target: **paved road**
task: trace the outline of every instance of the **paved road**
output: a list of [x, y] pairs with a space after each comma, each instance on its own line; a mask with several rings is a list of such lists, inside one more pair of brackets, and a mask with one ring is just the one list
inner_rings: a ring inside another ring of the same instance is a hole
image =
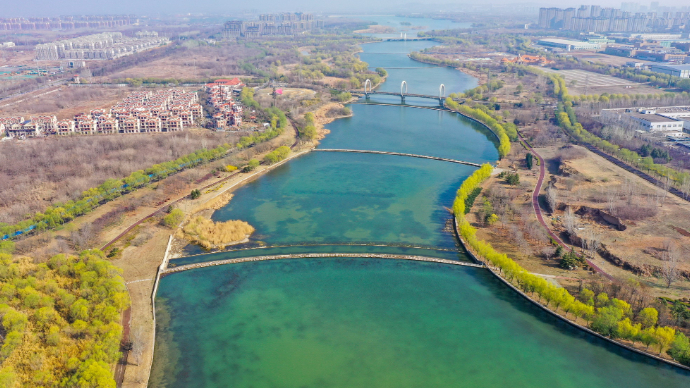
[[[519, 137], [539, 161], [540, 173], [538, 180], [532, 195], [532, 204], [537, 218], [540, 223], [545, 229], [551, 238], [553, 239], [565, 249], [569, 248], [548, 226], [544, 220], [541, 208], [539, 204], [539, 196], [545, 176], [545, 163], [543, 159], [519, 133]], [[614, 280], [614, 278], [591, 261], [586, 259], [587, 264], [591, 266], [595, 271], [601, 274], [610, 280]]]

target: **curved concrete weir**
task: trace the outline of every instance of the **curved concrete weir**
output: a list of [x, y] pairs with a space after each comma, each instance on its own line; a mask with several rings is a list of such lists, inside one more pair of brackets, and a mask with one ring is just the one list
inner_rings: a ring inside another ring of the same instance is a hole
[[336, 152], [355, 153], [374, 154], [389, 155], [409, 157], [442, 161], [459, 164], [467, 165], [475, 167], [481, 167], [481, 165], [476, 163], [445, 158], [430, 156], [413, 154], [382, 151], [364, 150], [340, 149], [319, 149], [317, 148], [312, 151], [325, 152]]
[[221, 265], [261, 261], [287, 259], [295, 259], [304, 258], [308, 259], [319, 258], [371, 258], [401, 260], [419, 261], [455, 265], [478, 268], [485, 268], [484, 264], [479, 264], [422, 256], [386, 254], [365, 253], [318, 253], [314, 254], [298, 254], [272, 255], [248, 257], [234, 259], [220, 260], [184, 265], [176, 267], [163, 269], [161, 272], [162, 275], [194, 269]]

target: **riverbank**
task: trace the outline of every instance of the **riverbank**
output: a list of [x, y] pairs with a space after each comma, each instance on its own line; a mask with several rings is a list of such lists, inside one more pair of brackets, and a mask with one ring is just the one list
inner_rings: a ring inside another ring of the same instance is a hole
[[[137, 343], [140, 353], [128, 351], [122, 384], [122, 388], [146, 388], [152, 363], [155, 339], [153, 294], [159, 267], [164, 256], [168, 259], [174, 256], [175, 249], [180, 249], [186, 244], [171, 238], [171, 230], [158, 223], [168, 207], [173, 204], [187, 214], [209, 204], [215, 207], [221, 196], [227, 196], [226, 192], [256, 175], [283, 163], [284, 161], [271, 166], [261, 166], [250, 175], [234, 172], [224, 177], [214, 177], [182, 190], [186, 193], [177, 199], [171, 200], [148, 216], [144, 216], [149, 209], [137, 209], [140, 219], [132, 224], [124, 223], [104, 233], [111, 250], [116, 248], [120, 251], [112, 263], [122, 269], [132, 303], [131, 308], [131, 316], [129, 322], [123, 322], [131, 334], [129, 340]], [[296, 145], [296, 131], [289, 129], [269, 143], [274, 145], [261, 153], [252, 153], [252, 157], [261, 158], [274, 148], [286, 143]], [[131, 195], [144, 195], [143, 191], [133, 193], [106, 204], [102, 210], [93, 213], [95, 217], [112, 206], [117, 206], [122, 202], [132, 201]], [[203, 193], [197, 201], [189, 199], [188, 191], [195, 187]], [[144, 243], [132, 244], [145, 235]], [[299, 151], [287, 159], [301, 155], [304, 151]], [[162, 180], [159, 185], [166, 182]]]
[[454, 218], [456, 236], [463, 247], [475, 262], [483, 264], [497, 279], [534, 305], [554, 317], [582, 331], [615, 345], [633, 352], [690, 372], [690, 367], [683, 365], [668, 358], [664, 358], [628, 344], [606, 337], [580, 324], [575, 320], [568, 318], [549, 308], [541, 303], [536, 299], [521, 290], [499, 273], [496, 268], [491, 266], [487, 261], [480, 259], [480, 257], [464, 240], [458, 232], [459, 228], [457, 222], [457, 218]]
[[478, 85], [486, 84], [488, 80], [487, 74], [463, 67], [464, 66], [439, 63], [429, 60], [425, 60], [421, 58], [409, 54], [408, 56], [411, 60], [422, 63], [438, 66], [451, 68], [464, 73], [473, 77], [478, 80]]
[[[545, 280], [526, 271], [506, 255], [496, 251], [491, 245], [477, 238], [476, 229], [465, 219], [467, 199], [472, 192], [491, 176], [490, 165], [485, 165], [466, 180], [460, 187], [453, 207], [455, 235], [463, 247], [473, 260], [486, 266], [495, 277], [499, 278], [502, 282], [534, 304], [551, 315], [567, 322], [573, 326], [595, 336], [639, 354], [647, 356], [690, 372], [690, 368], [662, 355], [663, 351], [663, 344], [659, 344], [660, 348], [659, 355], [652, 354], [648, 350], [637, 347], [634, 342], [630, 345], [621, 341], [614, 340], [578, 323], [579, 318], [591, 324], [601, 312], [592, 305], [586, 304], [570, 295], [567, 290], [560, 288], [549, 283]], [[555, 310], [550, 309], [551, 302], [556, 306]], [[574, 319], [568, 319], [568, 313], [572, 313]], [[559, 314], [559, 306], [564, 314]], [[533, 295], [540, 296], [538, 301]], [[667, 329], [660, 326], [657, 330]], [[468, 238], [473, 243], [468, 243]], [[653, 330], [650, 335], [655, 335]], [[513, 282], [517, 281], [517, 287]], [[547, 302], [544, 306], [542, 301]], [[531, 292], [531, 296], [526, 293]]]

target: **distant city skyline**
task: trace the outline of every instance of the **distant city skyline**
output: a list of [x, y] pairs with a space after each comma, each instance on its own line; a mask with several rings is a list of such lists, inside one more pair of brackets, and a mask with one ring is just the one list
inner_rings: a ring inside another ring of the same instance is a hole
[[[30, 0], [21, 2], [8, 2], [3, 5], [2, 17], [43, 17], [64, 15], [91, 14], [101, 15], [126, 13], [147, 16], [185, 14], [228, 14], [251, 11], [262, 12], [335, 12], [339, 13], [388, 12], [392, 14], [402, 12], [419, 12], [420, 6], [428, 12], [437, 12], [441, 11], [454, 12], [462, 11], [463, 4], [473, 5], [480, 4], [490, 6], [494, 4], [513, 5], [529, 7], [574, 7], [584, 3], [599, 5], [603, 7], [621, 7], [622, 1], [602, 1], [596, 2], [568, 1], [555, 4], [550, 1], [531, 1], [497, 0], [486, 3], [475, 0], [455, 2], [448, 2], [444, 0], [427, 2], [419, 1], [410, 1], [402, 3], [392, 0], [386, 0], [373, 4], [368, 1], [356, 0], [340, 3], [311, 0], [304, 0], [287, 2], [275, 0], [258, 0], [250, 3], [237, 1], [203, 0], [192, 2], [185, 0], [171, 0], [163, 2], [144, 2], [132, 0], [123, 0], [110, 4], [106, 7], [99, 3], [88, 0], [77, 0], [58, 4], [52, 0]], [[658, 1], [660, 7], [690, 7], [687, 0]], [[648, 8], [651, 2], [633, 1]]]
[[[315, 0], [286, 1], [270, 0], [258, 0], [250, 3], [237, 1], [203, 0], [192, 2], [185, 0], [171, 0], [163, 2], [146, 2], [127, 0], [111, 3], [106, 7], [99, 3], [88, 0], [75, 0], [70, 2], [57, 4], [52, 0], [31, 0], [22, 2], [9, 2], [3, 6], [2, 17], [41, 17], [77, 14], [107, 14], [128, 13], [144, 16], [211, 13], [216, 14], [230, 14], [234, 12], [292, 12], [296, 11], [315, 12], [351, 12], [355, 13], [370, 12], [391, 12], [389, 13], [416, 11], [423, 5], [430, 12], [446, 11], [451, 12], [461, 10], [463, 4], [484, 4], [488, 6], [495, 4], [510, 4], [528, 7], [553, 6], [564, 7], [579, 6], [583, 1], [568, 1], [555, 4], [550, 1], [531, 1], [497, 0], [486, 3], [479, 2], [475, 0], [455, 2], [441, 0], [437, 2], [424, 2], [414, 1], [402, 3], [391, 0], [385, 0], [374, 5], [370, 1], [354, 0], [342, 3], [334, 3]], [[658, 1], [660, 7], [690, 7], [687, 0]], [[610, 1], [588, 2], [583, 3], [599, 5], [603, 7], [621, 7], [624, 2], [618, 1]], [[653, 2], [635, 1], [626, 3], [635, 3], [648, 7]]]

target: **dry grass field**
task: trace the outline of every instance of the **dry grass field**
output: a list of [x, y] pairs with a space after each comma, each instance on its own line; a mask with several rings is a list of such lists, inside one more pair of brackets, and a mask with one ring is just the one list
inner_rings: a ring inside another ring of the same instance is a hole
[[568, 89], [571, 95], [610, 93], [608, 94], [643, 94], [664, 93], [662, 90], [646, 85], [615, 77], [582, 70], [555, 70], [544, 66], [543, 71], [559, 74], [564, 77], [568, 85]]
[[[669, 244], [674, 245], [679, 256], [679, 269], [690, 272], [690, 237], [682, 232], [690, 230], [690, 203], [670, 194], [665, 195], [663, 190], [606, 161], [599, 156], [583, 149], [582, 157], [565, 163], [564, 167], [568, 176], [559, 175], [555, 186], [561, 198], [560, 202], [575, 207], [586, 206], [605, 210], [614, 209], [611, 213], [621, 218], [627, 227], [626, 231], [620, 231], [611, 226], [586, 217], [576, 217], [581, 229], [595, 229], [601, 237], [601, 241], [611, 253], [634, 266], [642, 268], [663, 267]], [[638, 277], [653, 287], [661, 295], [680, 297], [682, 292], [690, 291], [690, 280], [680, 281], [668, 290], [663, 279], [654, 274], [647, 273]], [[631, 276], [630, 272], [610, 265], [600, 257], [596, 261], [607, 266], [608, 270], [622, 277]], [[542, 156], [556, 158], [559, 151], [553, 148], [537, 150]], [[557, 222], [555, 226], [556, 230], [564, 230], [562, 222]], [[563, 218], [563, 211], [559, 209], [554, 216]]]
[[618, 56], [611, 55], [589, 51], [579, 51], [575, 52], [569, 52], [564, 56], [571, 56], [577, 58], [581, 60], [585, 60], [591, 62], [597, 62], [602, 63], [606, 65], [617, 66], [624, 66], [626, 63], [631, 61], [648, 63], [650, 62], [645, 61], [640, 61], [633, 58], [629, 58]]
[[[566, 174], [558, 173], [557, 161], [564, 152], [559, 145], [535, 149], [545, 158], [549, 171], [544, 183], [554, 180], [559, 206], [553, 214], [544, 210], [545, 219], [553, 230], [565, 240], [565, 204], [577, 209], [583, 206], [609, 211], [609, 193], [617, 192], [613, 205], [627, 227], [626, 231], [619, 231], [611, 225], [585, 215], [575, 215], [578, 233], [593, 229], [602, 243], [613, 254], [635, 268], [663, 267], [669, 245], [675, 247], [679, 259], [678, 268], [683, 271], [690, 271], [690, 236], [685, 231], [690, 232], [690, 203], [669, 195], [664, 198], [656, 187], [582, 148], [576, 159], [564, 162]], [[553, 257], [553, 247], [546, 236], [540, 231], [531, 204], [531, 194], [538, 175], [538, 166], [528, 171], [524, 163], [525, 150], [521, 147], [515, 147], [509, 159], [502, 161], [500, 167], [520, 173], [520, 185], [511, 187], [501, 179], [492, 176], [484, 185], [482, 193], [477, 199], [468, 218], [478, 228], [478, 236], [513, 258], [528, 271], [539, 274], [568, 288], [576, 288], [580, 282], [595, 278], [594, 274], [583, 269], [567, 270], [559, 267], [559, 261]], [[642, 272], [625, 269], [606, 260], [596, 253], [592, 261], [607, 273], [621, 280], [635, 279], [648, 286], [653, 295], [682, 298], [690, 291], [690, 280], [679, 277], [669, 288], [660, 272]], [[490, 226], [480, 220], [483, 203], [486, 199], [495, 201], [503, 195], [510, 204], [499, 222]], [[641, 217], [628, 209], [628, 196], [632, 191], [631, 207], [647, 215]], [[582, 248], [574, 247], [577, 252], [582, 252]], [[633, 216], [624, 216], [624, 211]]]
[[59, 120], [73, 118], [76, 113], [87, 113], [93, 109], [109, 108], [133, 91], [129, 88], [87, 87], [78, 87], [60, 86], [62, 87], [38, 91], [27, 95], [14, 98], [0, 104], [0, 116], [24, 116], [27, 120], [30, 115], [56, 115]]
[[147, 168], [155, 164], [175, 159], [205, 147], [211, 148], [224, 143], [235, 143], [239, 136], [229, 133], [216, 133], [205, 130], [190, 130], [185, 132], [150, 134], [56, 137], [4, 142], [0, 143], [0, 193], [0, 222], [14, 223], [23, 219], [28, 215], [42, 210], [52, 203], [61, 202], [78, 198], [84, 190], [98, 185], [110, 178], [123, 178], [135, 171]]

